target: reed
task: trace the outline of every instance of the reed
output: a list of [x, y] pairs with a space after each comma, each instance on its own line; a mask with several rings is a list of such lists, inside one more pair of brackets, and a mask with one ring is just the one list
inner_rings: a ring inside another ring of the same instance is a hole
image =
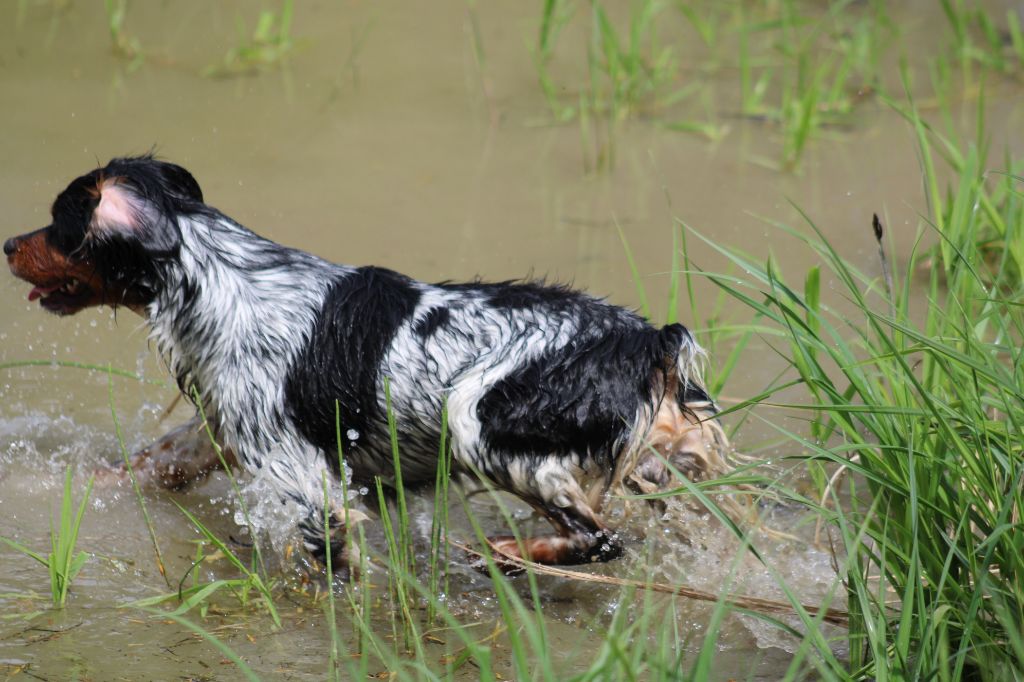
[[[749, 277], [739, 285], [736, 278], [707, 274], [714, 283], [780, 331], [785, 344], [775, 348], [786, 360], [792, 379], [725, 412], [766, 404], [809, 413], [821, 421], [813, 437], [778, 429], [807, 452], [807, 462], [827, 463], [832, 471], [818, 508], [837, 546], [851, 616], [849, 663], [829, 673], [855, 679], [960, 679], [966, 675], [998, 680], [1023, 664], [1014, 645], [1023, 620], [1024, 566], [1018, 547], [1024, 459], [1019, 433], [1024, 421], [1024, 381], [1021, 345], [1024, 317], [1017, 301], [1022, 283], [1001, 266], [994, 279], [975, 238], [986, 213], [976, 164], [964, 163], [944, 201], [934, 194], [941, 183], [931, 160], [935, 152], [919, 115], [911, 108], [931, 212], [920, 235], [942, 243], [937, 251], [915, 248], [904, 271], [894, 272], [889, 286], [846, 262], [809, 217], [801, 213], [805, 231], [773, 222], [777, 229], [814, 253], [845, 300], [824, 301], [818, 276], [808, 277], [803, 292], [789, 285], [770, 258], [765, 264], [708, 240], [704, 240]], [[795, 383], [806, 387], [808, 403], [777, 403], [772, 396]], [[1005, 242], [997, 262], [1008, 263], [1011, 247]], [[924, 282], [918, 280], [923, 264], [930, 265]], [[882, 245], [881, 227], [873, 230]]]
[[163, 580], [168, 581], [166, 567], [155, 529], [146, 504], [145, 500], [131, 464], [130, 457], [121, 430], [114, 403], [112, 371], [108, 366], [108, 400], [117, 440], [122, 459], [142, 514], [153, 549], [158, 570]]

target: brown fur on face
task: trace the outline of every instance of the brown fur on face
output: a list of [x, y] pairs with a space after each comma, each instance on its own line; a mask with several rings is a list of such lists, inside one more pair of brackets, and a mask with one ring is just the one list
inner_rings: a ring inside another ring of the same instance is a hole
[[15, 276], [33, 285], [29, 300], [39, 299], [42, 307], [59, 315], [71, 315], [87, 307], [102, 305], [124, 305], [138, 312], [141, 302], [132, 301], [124, 289], [111, 286], [100, 277], [92, 263], [86, 258], [79, 259], [65, 254], [53, 247], [46, 238], [47, 227], [9, 240], [5, 247], [9, 268]]

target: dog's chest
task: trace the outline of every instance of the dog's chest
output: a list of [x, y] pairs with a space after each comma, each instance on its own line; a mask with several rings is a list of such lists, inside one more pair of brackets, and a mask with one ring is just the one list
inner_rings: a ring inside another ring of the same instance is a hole
[[151, 337], [183, 391], [214, 415], [220, 437], [246, 459], [263, 453], [295, 439], [286, 412], [284, 389], [288, 371], [309, 335], [323, 298], [325, 272], [319, 278], [302, 266], [243, 273], [218, 261], [192, 262], [183, 257], [182, 284], [150, 306]]

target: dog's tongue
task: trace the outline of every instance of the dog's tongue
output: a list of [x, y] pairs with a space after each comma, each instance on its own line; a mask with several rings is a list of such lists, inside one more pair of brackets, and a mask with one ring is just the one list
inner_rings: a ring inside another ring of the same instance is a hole
[[60, 285], [46, 286], [36, 286], [28, 293], [28, 300], [33, 301], [41, 297], [50, 294], [61, 286]]

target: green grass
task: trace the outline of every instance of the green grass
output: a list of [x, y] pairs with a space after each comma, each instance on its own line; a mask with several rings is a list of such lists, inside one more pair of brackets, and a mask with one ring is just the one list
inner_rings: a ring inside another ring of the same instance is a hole
[[25, 360], [0, 363], [0, 370], [9, 370], [30, 367], [59, 368], [71, 368], [94, 372], [102, 372], [111, 376], [134, 379], [139, 382], [161, 387], [167, 386], [167, 382], [146, 378], [139, 374], [126, 370], [114, 368], [110, 365], [103, 365], [64, 360], [48, 359], [41, 360]]
[[947, 22], [951, 38], [951, 51], [966, 70], [974, 63], [983, 68], [1019, 76], [1024, 66], [1024, 36], [1021, 29], [1021, 18], [1016, 8], [1008, 8], [1002, 22], [992, 17], [986, 8], [965, 0], [940, 0], [940, 5]]
[[206, 543], [217, 551], [217, 556], [224, 559], [241, 574], [241, 578], [221, 579], [203, 583], [193, 580], [191, 586], [185, 588], [185, 583], [197, 568], [201, 566], [206, 558], [201, 545], [197, 549], [196, 558], [179, 582], [177, 591], [158, 595], [126, 604], [133, 608], [149, 608], [162, 603], [176, 600], [180, 603], [175, 610], [168, 612], [181, 616], [195, 608], [203, 609], [214, 595], [222, 591], [230, 592], [244, 609], [249, 607], [252, 593], [256, 593], [276, 628], [281, 628], [281, 620], [274, 603], [273, 592], [275, 581], [265, 579], [255, 570], [240, 559], [231, 549], [228, 543], [218, 537], [189, 511], [176, 503], [180, 511], [199, 532]]
[[774, 225], [817, 258], [840, 293], [831, 301], [823, 300], [819, 276], [809, 277], [802, 292], [788, 284], [771, 259], [764, 263], [706, 240], [749, 278], [738, 286], [734, 277], [706, 276], [782, 333], [773, 349], [788, 362], [791, 380], [806, 388], [809, 403], [774, 403], [774, 388], [732, 410], [772, 404], [806, 412], [819, 421], [816, 434], [783, 433], [806, 451], [809, 462], [823, 462], [848, 472], [823, 489], [821, 512], [840, 548], [851, 618], [849, 663], [828, 673], [843, 679], [957, 679], [969, 674], [997, 680], [1024, 666], [1016, 645], [1024, 616], [1024, 570], [1019, 523], [1024, 474], [1024, 354], [1020, 348], [1024, 324], [1020, 276], [1008, 267], [1015, 247], [1005, 240], [994, 252], [978, 249], [978, 229], [992, 220], [1020, 230], [1018, 201], [993, 202], [981, 176], [979, 151], [970, 145], [945, 147], [944, 154], [960, 161], [946, 197], [939, 197], [933, 145], [925, 124], [911, 106], [907, 113], [916, 136], [931, 210], [920, 239], [939, 242], [937, 250], [916, 248], [902, 272], [892, 274], [892, 289], [845, 261], [806, 214], [804, 230]]
[[128, 0], [104, 0], [104, 4], [112, 51], [118, 57], [129, 62], [128, 70], [133, 71], [140, 67], [145, 59], [145, 54], [138, 39], [128, 33], [125, 27], [126, 18], [128, 7]]
[[[783, 359], [787, 370], [762, 392], [730, 408], [724, 418], [734, 436], [765, 408], [785, 408], [803, 417], [803, 430], [766, 420], [778, 432], [785, 465], [806, 473], [812, 493], [745, 467], [731, 482], [765, 486], [765, 496], [801, 505], [834, 549], [839, 593], [833, 600], [851, 614], [841, 642], [827, 640], [821, 617], [803, 608], [781, 576], [775, 578], [796, 619], [746, 613], [793, 637], [797, 647], [783, 679], [888, 680], [1019, 679], [1024, 663], [1024, 565], [1020, 519], [1024, 481], [1024, 312], [1021, 279], [1024, 268], [1024, 162], [990, 151], [986, 126], [986, 73], [1016, 77], [1024, 60], [1024, 40], [1016, 13], [999, 18], [966, 1], [941, 0], [950, 38], [924, 59], [933, 79], [912, 89], [905, 69], [903, 93], [885, 92], [879, 66], [901, 39], [882, 2], [721, 4], [682, 3], [547, 0], [541, 7], [533, 59], [553, 119], [578, 124], [588, 170], [614, 162], [616, 126], [633, 119], [717, 139], [729, 132], [719, 119], [729, 98], [714, 95], [697, 115], [690, 104], [707, 93], [692, 78], [735, 73], [737, 114], [774, 132], [777, 154], [768, 165], [795, 171], [821, 132], [850, 123], [866, 102], [880, 101], [882, 114], [902, 117], [917, 148], [924, 195], [919, 243], [907, 261], [891, 256], [881, 215], [878, 265], [855, 266], [833, 247], [808, 215], [799, 227], [776, 223], [774, 228], [818, 263], [804, 272], [782, 272], [774, 260], [707, 243], [720, 254], [719, 272], [698, 272], [688, 257], [695, 231], [677, 220], [672, 225], [668, 310], [655, 309], [622, 233], [643, 314], [663, 322], [682, 317], [716, 355], [708, 380], [713, 395], [723, 390], [757, 338]], [[401, 478], [400, 423], [388, 423], [397, 478], [392, 508], [378, 488], [383, 540], [371, 541], [358, 523], [346, 535], [359, 577], [338, 586], [329, 560], [322, 603], [330, 644], [323, 661], [330, 679], [365, 679], [383, 669], [396, 679], [705, 679], [713, 673], [727, 617], [741, 609], [724, 594], [708, 613], [699, 637], [685, 629], [680, 599], [631, 584], [607, 595], [620, 607], [611, 615], [581, 612], [580, 642], [568, 652], [546, 616], [553, 578], [534, 571], [510, 579], [486, 553], [483, 528], [463, 504], [492, 583], [496, 611], [478, 619], [451, 612], [447, 566], [463, 558], [449, 554], [449, 445], [442, 439], [428, 554], [418, 556]], [[174, 591], [136, 604], [176, 621], [210, 641], [251, 680], [256, 676], [241, 657], [201, 626], [209, 605], [231, 592], [244, 609], [256, 609], [284, 628], [274, 606], [274, 585], [255, 554], [245, 562], [189, 512], [182, 510], [201, 535], [194, 560]], [[292, 4], [285, 1], [277, 12], [262, 11], [255, 30], [240, 29], [239, 45], [210, 74], [238, 73], [278, 64], [290, 54]], [[74, 513], [68, 480], [49, 558], [4, 539], [48, 568], [56, 606], [85, 560], [74, 548], [85, 499]], [[735, 575], [741, 558], [763, 557], [761, 539], [749, 534], [716, 503], [717, 488], [701, 483], [666, 492], [666, 496], [702, 500], [740, 547], [723, 571]], [[203, 583], [196, 571], [210, 556], [224, 555], [237, 576]], [[106, 1], [114, 50], [124, 38], [125, 1]], [[684, 64], [675, 20], [703, 47], [700, 64]], [[950, 103], [967, 98], [977, 126], [965, 138]], [[709, 277], [721, 290], [711, 308], [693, 294], [695, 277]], [[725, 298], [737, 299], [749, 313], [740, 324], [719, 320]], [[474, 57], [481, 72], [486, 64], [476, 16], [471, 12]], [[651, 582], [642, 561], [612, 567], [635, 570], [635, 581]], [[48, 361], [0, 364], [1, 370], [31, 364], [107, 368]], [[571, 55], [573, 30], [586, 38]], [[568, 59], [578, 70], [559, 68]]]
[[[627, 119], [653, 120], [667, 129], [697, 134], [717, 142], [731, 131], [721, 118], [735, 107], [741, 117], [762, 123], [775, 133], [777, 157], [754, 159], [777, 170], [798, 171], [810, 143], [824, 132], [848, 129], [856, 124], [855, 114], [887, 92], [883, 74], [888, 54], [907, 58], [899, 29], [883, 1], [832, 0], [823, 6], [796, 0], [726, 6], [710, 3], [637, 0], [621, 5], [595, 1], [547, 0], [541, 9], [534, 59], [539, 84], [555, 121], [579, 123], [585, 171], [614, 165], [618, 123]], [[920, 47], [914, 47], [915, 62], [927, 67], [953, 57], [963, 78], [954, 90], [957, 97], [971, 97], [978, 84], [974, 72], [1018, 75], [1024, 65], [1024, 36], [1019, 15], [1011, 9], [1003, 18], [964, 0], [941, 0], [936, 9], [943, 12], [951, 29], [948, 42], [932, 41], [922, 56]], [[738, 75], [737, 98], [701, 86], [709, 78], [729, 79]], [[580, 48], [578, 37], [585, 28], [590, 36]], [[695, 42], [703, 49], [686, 51]]]
[[[778, 170], [799, 171], [809, 145], [818, 137], [857, 125], [856, 113], [885, 93], [884, 75], [889, 55], [910, 58], [927, 69], [944, 60], [955, 64], [962, 77], [955, 95], [970, 98], [978, 74], [994, 73], [1018, 79], [1024, 71], [1024, 30], [1016, 8], [999, 14], [971, 0], [937, 0], [935, 11], [949, 26], [945, 39], [919, 40], [907, 46], [885, 0], [829, 0], [825, 3], [791, 0], [756, 3], [726, 3], [691, 0], [631, 0], [622, 4], [599, 0], [544, 0], [536, 11], [536, 36], [523, 54], [523, 61], [532, 60], [537, 82], [555, 122], [579, 125], [584, 171], [604, 170], [614, 166], [621, 122], [637, 120], [719, 141], [732, 131], [727, 119], [737, 117], [759, 122], [771, 130], [776, 152], [753, 160]], [[239, 16], [236, 43], [202, 73], [215, 78], [269, 71], [286, 63], [298, 41], [292, 36], [295, 0], [279, 0], [272, 9], [261, 9], [252, 23]], [[145, 55], [138, 41], [126, 31], [129, 0], [104, 0], [105, 22], [114, 54], [129, 61], [132, 71], [142, 65]], [[480, 10], [476, 2], [466, 2], [466, 14], [476, 68], [492, 120], [498, 115], [492, 79], [483, 46]], [[337, 98], [341, 77], [350, 75], [354, 86], [358, 83], [357, 63], [369, 33], [369, 25], [350, 35], [351, 50], [328, 97]], [[733, 88], [707, 88], [711, 81], [733, 84]]]
[[[180, 617], [196, 607], [205, 616], [210, 599], [219, 592], [226, 591], [231, 593], [243, 608], [249, 607], [251, 593], [259, 595], [261, 603], [273, 622], [274, 628], [280, 628], [282, 624], [273, 596], [275, 581], [267, 575], [255, 527], [251, 521], [248, 508], [237, 481], [226, 461], [204, 412], [202, 397], [193, 386], [192, 396], [211, 444], [216, 452], [222, 469], [230, 482], [235, 498], [254, 544], [250, 565], [246, 565], [231, 549], [229, 544], [218, 537], [188, 510], [175, 502], [178, 508], [204, 539], [198, 544], [193, 562], [179, 582], [175, 591], [132, 602], [125, 606], [150, 610], [158, 604], [176, 600], [180, 605], [169, 614]], [[113, 391], [111, 383], [110, 394], [111, 409], [114, 419], [115, 429], [125, 465], [142, 512], [153, 544], [161, 575], [168, 579], [162, 555], [153, 525], [148, 513], [143, 494], [134, 475], [113, 406]], [[238, 578], [229, 578], [200, 583], [194, 573], [207, 558], [203, 551], [204, 545], [213, 546], [217, 556], [225, 559], [242, 575]], [[191, 576], [191, 585], [186, 588], [185, 584]]]
[[238, 35], [237, 44], [228, 50], [221, 62], [210, 65], [204, 70], [204, 75], [211, 77], [226, 77], [247, 74], [278, 66], [286, 61], [294, 46], [291, 34], [291, 26], [294, 13], [294, 0], [281, 0], [279, 11], [263, 10], [258, 15], [254, 29], [249, 33], [242, 18], [238, 19]]
[[817, 13], [803, 4], [788, 0], [778, 4], [776, 12], [740, 8], [740, 23], [737, 29], [740, 81], [740, 111], [745, 116], [765, 121], [777, 127], [781, 134], [781, 158], [777, 166], [790, 171], [797, 168], [811, 139], [824, 127], [845, 125], [858, 105], [881, 88], [880, 62], [888, 46], [896, 36], [896, 28], [889, 18], [884, 2], [871, 2], [861, 8], [846, 0], [829, 3], [824, 11]]
[[[942, 237], [929, 256], [941, 261], [941, 272], [950, 272], [956, 261], [962, 259], [957, 249], [966, 249], [979, 257], [972, 264], [986, 285], [1014, 289], [1024, 274], [1024, 194], [1020, 179], [1024, 166], [1024, 160], [1010, 158], [1008, 150], [1002, 161], [1003, 169], [993, 169], [990, 160], [985, 108], [986, 102], [984, 87], [979, 93], [975, 112], [976, 122], [973, 139], [968, 143], [960, 142], [961, 137], [944, 100], [941, 109], [944, 130], [923, 120], [919, 115], [908, 85], [905, 91], [910, 104], [906, 106], [891, 100], [886, 100], [913, 128], [919, 151], [927, 199], [934, 227]], [[945, 174], [951, 174], [958, 180], [943, 192], [940, 188]], [[909, 77], [904, 73], [904, 83]]]
[[[766, 391], [729, 410], [727, 421], [758, 407], [784, 407], [807, 415], [807, 433], [777, 425], [791, 463], [810, 472], [816, 495], [807, 498], [775, 483], [769, 493], [798, 502], [820, 521], [834, 550], [849, 617], [848, 658], [837, 654], [817, 615], [804, 610], [781, 575], [775, 580], [796, 613], [796, 621], [748, 613], [796, 639], [797, 647], [783, 680], [1012, 679], [1024, 665], [1024, 576], [1019, 515], [1024, 495], [1024, 350], [1024, 310], [1014, 248], [1020, 225], [1020, 177], [987, 171], [977, 145], [938, 135], [911, 104], [900, 108], [917, 143], [929, 215], [923, 216], [920, 244], [906, 263], [888, 259], [884, 228], [864, 224], [865, 238], [876, 236], [884, 264], [872, 275], [844, 260], [806, 215], [801, 229], [777, 223], [774, 228], [813, 255], [820, 265], [789, 277], [770, 258], [763, 261], [707, 241], [742, 278], [695, 271], [687, 255], [694, 233], [676, 221], [667, 319], [674, 319], [679, 301], [699, 320], [698, 301], [680, 291], [696, 276], [707, 277], [750, 310], [753, 322], [731, 334], [739, 347], [761, 334], [788, 364], [788, 374]], [[399, 680], [450, 679], [469, 674], [480, 679], [603, 680], [704, 680], [714, 672], [725, 619], [738, 610], [723, 591], [698, 639], [681, 627], [679, 601], [630, 584], [611, 597], [621, 606], [611, 617], [581, 614], [588, 622], [577, 654], [560, 650], [545, 614], [550, 578], [530, 570], [525, 576], [507, 578], [484, 552], [498, 614], [482, 621], [453, 614], [443, 597], [448, 533], [446, 474], [441, 472], [427, 564], [416, 563], [404, 490], [396, 488], [396, 512], [381, 502], [384, 547], [373, 547], [357, 524], [360, 580], [343, 585], [338, 607], [334, 590], [327, 591], [324, 608], [331, 645], [323, 656], [329, 679], [364, 678], [381, 669]], [[179, 589], [177, 607], [158, 611], [209, 640], [251, 680], [255, 675], [240, 656], [198, 623], [185, 620], [226, 588], [245, 595], [254, 589], [268, 609], [274, 600], [254, 582], [260, 575], [236, 557], [231, 563], [242, 577]], [[759, 539], [730, 523], [706, 486], [690, 484], [669, 493], [703, 501], [740, 543], [736, 558], [725, 570], [737, 572], [741, 556], [760, 556]], [[1004, 225], [1006, 238], [983, 249], [977, 234], [994, 225]], [[231, 556], [228, 547], [188, 514], [208, 544]], [[396, 471], [401, 469], [399, 424], [389, 421]], [[778, 399], [783, 388], [804, 387], [807, 400]], [[735, 482], [770, 485], [769, 479], [744, 470]], [[722, 386], [735, 364], [731, 352], [715, 381]], [[479, 547], [485, 547], [483, 530], [467, 511]], [[635, 564], [637, 581], [649, 581], [642, 561]], [[371, 575], [386, 576], [386, 585], [375, 585]], [[722, 330], [705, 331], [713, 343]], [[638, 291], [648, 299], [638, 274]]]
[[[824, 10], [791, 0], [753, 5], [738, 4], [730, 10], [710, 3], [671, 3], [654, 0], [635, 0], [624, 7], [596, 0], [587, 3], [547, 0], [543, 5], [534, 55], [539, 84], [556, 121], [578, 121], [583, 139], [585, 169], [602, 168], [613, 164], [616, 123], [630, 118], [653, 119], [668, 129], [698, 134], [716, 142], [730, 131], [719, 114], [732, 104], [722, 95], [709, 96], [701, 85], [707, 74], [739, 73], [739, 114], [777, 128], [781, 145], [778, 161], [766, 160], [773, 167], [788, 170], [797, 169], [809, 142], [823, 128], [846, 124], [855, 108], [879, 89], [881, 60], [898, 33], [881, 0], [861, 6], [848, 0], [831, 1]], [[590, 27], [584, 55], [574, 61], [586, 65], [583, 73], [566, 74], [558, 62], [568, 61], [565, 46], [584, 20]], [[691, 56], [684, 64], [680, 55], [696, 38], [704, 49], [695, 64]]]
[[[603, 169], [615, 164], [616, 123], [630, 117], [662, 112], [666, 106], [686, 96], [687, 91], [675, 83], [677, 72], [675, 50], [660, 39], [659, 25], [668, 7], [666, 3], [650, 0], [629, 3], [628, 19], [611, 15], [613, 7], [597, 0], [586, 3], [575, 3], [568, 0], [545, 0], [534, 54], [539, 83], [555, 120], [562, 122], [575, 120], [579, 123], [585, 170]], [[588, 18], [589, 30], [583, 62], [586, 67], [579, 84], [568, 84], [553, 73], [552, 65], [556, 58], [562, 34], [584, 13]], [[669, 124], [679, 130], [698, 133], [714, 138], [722, 132], [714, 123], [701, 121], [673, 121]], [[589, 12], [584, 12], [579, 5], [589, 6]]]
[[[432, 543], [427, 565], [416, 565], [409, 513], [401, 486], [398, 426], [393, 417], [389, 419], [396, 473], [394, 495], [387, 496], [379, 478], [376, 485], [384, 548], [370, 546], [360, 524], [350, 528], [345, 541], [358, 545], [358, 577], [341, 586], [348, 608], [338, 608], [334, 588], [334, 569], [330, 557], [331, 533], [325, 535], [328, 551], [323, 609], [330, 645], [324, 656], [328, 679], [365, 678], [368, 672], [382, 667], [396, 679], [450, 679], [469, 665], [483, 679], [504, 679], [509, 672], [520, 678], [536, 675], [545, 680], [617, 679], [628, 672], [635, 679], [678, 679], [680, 661], [686, 660], [693, 643], [679, 634], [679, 615], [672, 598], [642, 589], [652, 580], [643, 563], [637, 564], [638, 578], [622, 584], [618, 599], [643, 607], [633, 618], [626, 608], [606, 626], [600, 613], [591, 616], [601, 651], [597, 660], [573, 655], [557, 661], [545, 612], [544, 577], [528, 568], [524, 576], [508, 578], [488, 552], [485, 533], [463, 499], [463, 507], [492, 583], [498, 612], [483, 621], [456, 616], [449, 610], [447, 579], [449, 526], [448, 505], [449, 448], [444, 419], [439, 447], [440, 466], [430, 538]], [[192, 565], [180, 581], [177, 593], [166, 594], [128, 604], [157, 615], [163, 614], [211, 642], [249, 678], [255, 675], [240, 655], [200, 624], [186, 619], [190, 612], [206, 619], [206, 607], [219, 594], [227, 589], [248, 609], [247, 595], [253, 590], [262, 595], [261, 604], [273, 613], [273, 601], [255, 573], [191, 513], [181, 510], [204, 537], [203, 545], [213, 547], [242, 576], [203, 583], [196, 581], [192, 571], [206, 559], [200, 548]], [[749, 551], [749, 539], [709, 495], [722, 489], [720, 484], [686, 489], [728, 523], [743, 545], [737, 552], [737, 562]], [[703, 654], [688, 679], [700, 679], [716, 646], [713, 634], [703, 645]], [[725, 592], [715, 610], [718, 623], [736, 607]], [[329, 482], [324, 478], [325, 530], [330, 526]], [[506, 524], [518, 536], [515, 520], [498, 500]], [[496, 652], [508, 657], [508, 666], [496, 664]], [[154, 608], [176, 600], [179, 604], [168, 610]], [[373, 575], [386, 577], [386, 584], [378, 584]], [[567, 678], [566, 665], [578, 672]], [[348, 621], [350, 628], [339, 627], [339, 619]], [[339, 447], [341, 471], [346, 469]], [[394, 498], [394, 510], [385, 502]], [[191, 574], [192, 585], [184, 587]]]
[[70, 586], [87, 561], [89, 556], [85, 551], [75, 551], [81, 524], [94, 480], [90, 477], [77, 509], [73, 509], [72, 490], [72, 470], [68, 468], [65, 474], [63, 493], [60, 509], [56, 524], [51, 519], [50, 530], [51, 545], [50, 552], [45, 555], [34, 551], [11, 539], [0, 536], [0, 542], [36, 561], [47, 569], [50, 584], [52, 605], [56, 608], [63, 608], [66, 604]]
[[200, 637], [207, 642], [227, 659], [235, 665], [244, 678], [250, 682], [257, 682], [261, 679], [242, 658], [242, 657], [215, 635], [201, 626], [189, 620], [176, 612], [170, 612], [150, 607], [139, 606], [141, 610], [151, 615], [154, 619], [165, 620], [169, 619]]
[[116, 437], [126, 472], [127, 472], [148, 532], [153, 548], [158, 571], [166, 582], [168, 579], [166, 567], [155, 529], [142, 492], [135, 475], [127, 448], [122, 435], [114, 403], [113, 376], [113, 370], [108, 367], [108, 400]]
[[[891, 275], [869, 275], [844, 260], [805, 215], [805, 227], [774, 226], [820, 261], [793, 287], [776, 265], [709, 242], [745, 279], [695, 271], [689, 262], [687, 241], [695, 234], [678, 222], [673, 226], [679, 271], [670, 281], [669, 300], [677, 301], [692, 277], [707, 277], [749, 308], [756, 322], [735, 337], [742, 341], [767, 330], [774, 350], [789, 363], [789, 375], [760, 395], [729, 410], [726, 419], [758, 406], [778, 406], [808, 414], [808, 434], [776, 426], [789, 444], [790, 459], [804, 469], [821, 471], [814, 500], [744, 470], [737, 481], [773, 486], [769, 494], [798, 501], [823, 522], [833, 547], [849, 612], [848, 659], [837, 655], [817, 616], [802, 607], [781, 575], [775, 580], [796, 613], [797, 624], [761, 613], [760, 620], [795, 637], [799, 645], [784, 679], [924, 679], [1005, 679], [1024, 666], [1021, 636], [1024, 575], [1018, 514], [1023, 501], [1024, 350], [1020, 280], [979, 250], [975, 228], [989, 217], [975, 164], [966, 163], [948, 183], [949, 191], [937, 202], [931, 192], [944, 184], [934, 170], [938, 143], [912, 105], [905, 111], [919, 148], [929, 206], [941, 212], [924, 218], [922, 236], [948, 244], [950, 258], [921, 245], [902, 268], [886, 257], [884, 226], [876, 235]], [[441, 487], [431, 535], [433, 550], [427, 565], [416, 565], [404, 491], [396, 488], [397, 521], [392, 525], [392, 510], [381, 504], [385, 547], [373, 548], [357, 524], [361, 580], [345, 584], [341, 609], [329, 590], [324, 609], [332, 647], [323, 655], [330, 678], [361, 677], [382, 668], [397, 679], [451, 679], [470, 668], [479, 679], [599, 680], [604, 679], [703, 680], [714, 670], [725, 617], [738, 609], [723, 591], [699, 640], [681, 629], [677, 601], [632, 584], [618, 591], [619, 610], [607, 620], [596, 613], [582, 634], [585, 656], [556, 651], [545, 611], [545, 576], [528, 569], [526, 576], [507, 578], [484, 551], [499, 615], [482, 623], [452, 614], [444, 598], [441, 544], [449, 531], [441, 511], [445, 476], [439, 473]], [[207, 544], [223, 551], [242, 578], [181, 589], [170, 617], [219, 645], [227, 646], [196, 623], [181, 621], [226, 586], [235, 589], [259, 576], [189, 514]], [[760, 556], [759, 539], [732, 523], [704, 485], [684, 485], [675, 494], [701, 500], [740, 544], [732, 570], [737, 571], [741, 555]], [[806, 388], [807, 401], [779, 403], [775, 394], [794, 385]], [[1019, 222], [1014, 203], [994, 202], [992, 208], [1008, 226]], [[401, 470], [399, 425], [390, 420], [396, 469]], [[467, 511], [479, 547], [486, 547], [483, 530]], [[635, 565], [639, 582], [649, 581], [642, 561]], [[387, 586], [377, 586], [368, 576], [387, 574]], [[971, 157], [970, 143], [958, 143], [961, 158]], [[249, 676], [242, 657], [225, 654]], [[698, 301], [690, 297], [691, 315], [698, 316]], [[274, 602], [256, 586], [263, 605]]]

